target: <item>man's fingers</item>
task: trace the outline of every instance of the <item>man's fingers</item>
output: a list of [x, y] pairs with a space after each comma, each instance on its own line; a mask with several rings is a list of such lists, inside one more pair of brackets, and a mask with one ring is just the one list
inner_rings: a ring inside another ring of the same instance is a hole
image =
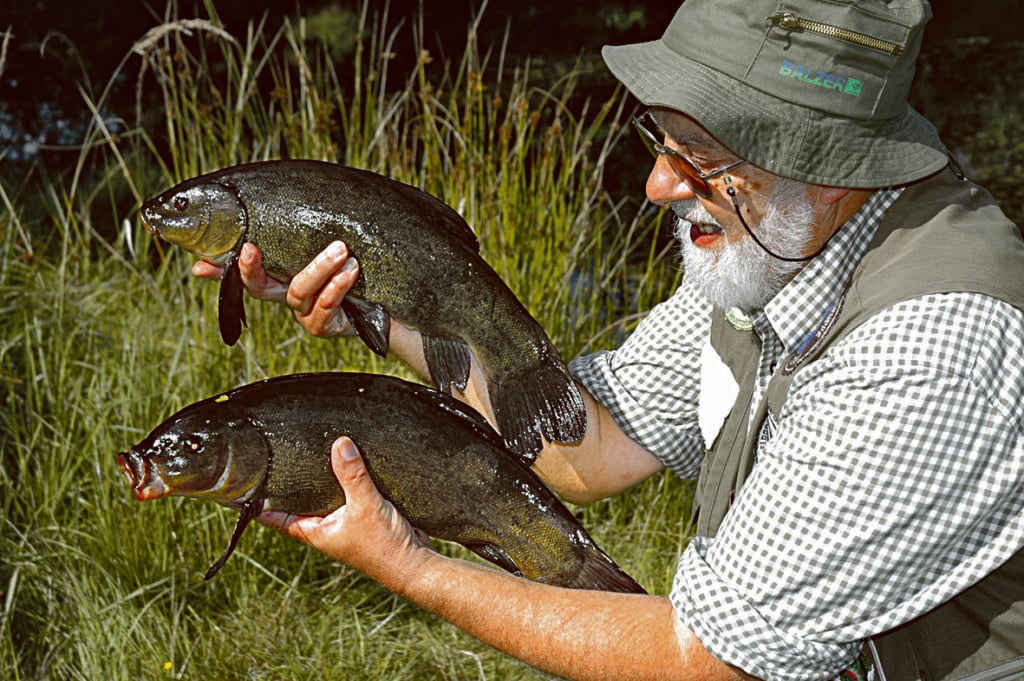
[[208, 261], [204, 260], [200, 260], [192, 265], [192, 274], [199, 277], [210, 279], [220, 279], [223, 272], [223, 268]]
[[324, 337], [340, 335], [346, 331], [349, 321], [340, 307], [344, 298], [358, 277], [358, 263], [350, 256], [343, 242], [334, 242], [293, 279], [287, 293], [287, 302], [293, 309], [300, 324], [313, 335]]
[[268, 276], [262, 265], [262, 255], [257, 247], [251, 243], [244, 243], [239, 256], [239, 267], [242, 280], [245, 287], [252, 296], [259, 299], [277, 302], [284, 302], [286, 298], [287, 288], [284, 284]]
[[319, 530], [325, 518], [314, 516], [303, 516], [285, 513], [280, 511], [264, 511], [255, 519], [260, 523], [272, 528], [289, 537], [308, 544], [311, 542], [311, 536]]
[[[285, 302], [287, 287], [279, 281], [268, 276], [262, 265], [262, 256], [257, 247], [251, 243], [244, 243], [239, 258], [239, 269], [243, 284], [249, 294], [255, 298], [275, 302]], [[209, 279], [220, 279], [224, 271], [223, 267], [207, 260], [200, 260], [193, 264], [192, 273], [196, 276]]]
[[[331, 462], [334, 473], [345, 492], [346, 503], [326, 516], [304, 516], [269, 510], [262, 512], [257, 519], [260, 523], [273, 528], [285, 535], [316, 547], [326, 537], [333, 532], [341, 529], [347, 511], [352, 503], [358, 503], [369, 495], [376, 493], [356, 445], [347, 437], [340, 437], [332, 444]], [[330, 554], [329, 548], [325, 546], [320, 549]]]
[[347, 249], [341, 241], [335, 241], [319, 254], [302, 270], [294, 277], [289, 288], [287, 299], [288, 305], [301, 315], [308, 314], [315, 300], [316, 296], [327, 284], [333, 275], [338, 272], [348, 255]]
[[366, 469], [357, 446], [350, 438], [343, 436], [336, 439], [332, 445], [331, 456], [332, 469], [334, 473], [346, 494], [346, 498], [350, 497], [348, 488], [351, 484], [353, 489], [369, 480]]
[[[244, 243], [239, 256], [239, 270], [244, 287], [251, 296], [258, 299], [286, 303], [293, 309], [300, 324], [313, 335], [321, 337], [338, 336], [349, 332], [349, 321], [341, 307], [342, 302], [359, 275], [358, 263], [351, 257], [344, 243], [335, 241], [294, 277], [288, 286], [268, 275], [262, 264], [262, 254], [253, 243]], [[192, 271], [194, 275], [210, 279], [220, 279], [223, 274], [223, 267], [204, 259], [193, 264]]]

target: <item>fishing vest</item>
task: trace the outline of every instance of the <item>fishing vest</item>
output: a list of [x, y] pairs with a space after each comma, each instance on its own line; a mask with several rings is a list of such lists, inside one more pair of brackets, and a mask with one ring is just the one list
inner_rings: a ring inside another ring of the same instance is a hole
[[[735, 403], [704, 459], [695, 492], [696, 531], [699, 536], [713, 536], [754, 465], [759, 432], [769, 410], [777, 420], [794, 376], [862, 322], [896, 303], [933, 293], [970, 292], [993, 296], [1024, 310], [1024, 245], [1017, 227], [1005, 217], [990, 195], [976, 185], [957, 179], [950, 169], [906, 188], [885, 214], [864, 257], [855, 270], [841, 306], [837, 305], [819, 326], [810, 347], [780, 361], [751, 420], [751, 405], [760, 352], [760, 340], [754, 332], [735, 329], [720, 311], [714, 312], [710, 341], [741, 387]], [[1024, 549], [997, 570], [950, 601], [904, 625], [873, 638], [884, 681], [990, 681], [1024, 678]]]

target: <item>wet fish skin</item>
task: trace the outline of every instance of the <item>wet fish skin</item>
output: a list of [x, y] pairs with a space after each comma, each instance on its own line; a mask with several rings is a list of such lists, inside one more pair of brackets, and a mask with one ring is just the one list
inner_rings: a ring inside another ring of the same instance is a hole
[[146, 439], [117, 457], [139, 501], [177, 495], [211, 500], [241, 511], [228, 550], [208, 573], [208, 579], [222, 566], [250, 520], [265, 508], [303, 515], [325, 515], [345, 502], [330, 465], [330, 446], [338, 436], [349, 435], [361, 450], [369, 473], [380, 491], [413, 525], [436, 538], [457, 542], [503, 568], [533, 580], [573, 588], [639, 592], [644, 591], [599, 548], [576, 519], [521, 458], [506, 449], [500, 437], [482, 417], [461, 402], [434, 389], [392, 377], [358, 373], [328, 372], [283, 376], [243, 386], [185, 407], [154, 429]]
[[219, 311], [222, 335], [230, 345], [240, 336], [244, 317], [237, 258], [243, 242], [253, 242], [262, 253], [264, 269], [273, 277], [286, 283], [333, 240], [342, 240], [360, 264], [361, 273], [342, 305], [364, 343], [380, 355], [388, 353], [390, 317], [421, 332], [432, 381], [441, 391], [464, 390], [469, 376], [471, 351], [483, 369], [497, 425], [510, 447], [524, 456], [538, 453], [543, 441], [578, 442], [586, 431], [586, 409], [578, 389], [545, 332], [481, 256], [475, 234], [456, 211], [425, 192], [374, 173], [332, 163], [303, 160], [257, 162], [231, 167], [183, 182], [147, 202], [139, 212], [145, 225], [164, 239], [225, 266]]

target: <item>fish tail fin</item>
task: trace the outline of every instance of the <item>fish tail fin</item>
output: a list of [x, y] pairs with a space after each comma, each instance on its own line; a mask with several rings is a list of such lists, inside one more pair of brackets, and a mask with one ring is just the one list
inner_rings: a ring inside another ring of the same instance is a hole
[[509, 376], [488, 376], [488, 391], [498, 429], [510, 450], [522, 457], [525, 462], [532, 463], [543, 446], [542, 437], [548, 441], [571, 443], [582, 440], [586, 429], [586, 407], [579, 389], [560, 358], [549, 356], [545, 361]]

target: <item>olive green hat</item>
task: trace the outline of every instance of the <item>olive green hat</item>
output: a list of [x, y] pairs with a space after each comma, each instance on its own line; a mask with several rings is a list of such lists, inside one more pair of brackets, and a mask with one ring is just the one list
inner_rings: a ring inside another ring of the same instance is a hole
[[947, 153], [934, 127], [907, 103], [925, 22], [931, 18], [930, 6], [923, 0], [690, 0], [682, 5], [660, 40], [620, 46], [606, 46], [601, 53], [612, 72], [644, 105], [668, 107], [688, 114], [737, 155], [777, 175], [823, 185], [871, 188], [905, 184], [937, 172], [948, 163]]

